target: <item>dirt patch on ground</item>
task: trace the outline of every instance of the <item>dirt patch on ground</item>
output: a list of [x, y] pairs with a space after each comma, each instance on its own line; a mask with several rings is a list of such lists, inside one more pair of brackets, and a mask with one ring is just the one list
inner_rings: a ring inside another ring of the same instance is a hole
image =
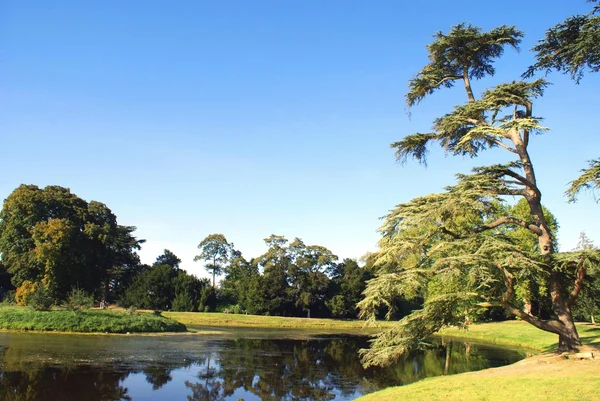
[[581, 346], [578, 352], [586, 354], [591, 353], [594, 357], [593, 359], [585, 358], [575, 358], [576, 353], [566, 353], [560, 354], [553, 352], [536, 355], [527, 358], [514, 364], [496, 368], [476, 372], [466, 373], [469, 374], [476, 374], [481, 377], [523, 376], [524, 377], [536, 377], [548, 375], [559, 376], [568, 376], [572, 375], [574, 369], [588, 371], [600, 372], [600, 348], [592, 346]]

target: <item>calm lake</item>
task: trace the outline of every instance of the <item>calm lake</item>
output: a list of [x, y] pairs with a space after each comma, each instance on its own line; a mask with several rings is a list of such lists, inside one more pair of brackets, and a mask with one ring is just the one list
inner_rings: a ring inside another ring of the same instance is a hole
[[362, 369], [356, 351], [367, 346], [368, 337], [360, 336], [344, 336], [285, 331], [233, 330], [211, 335], [127, 336], [75, 335], [26, 333], [0, 333], [0, 400], [206, 400], [351, 400], [361, 395], [393, 385], [407, 384], [427, 377], [482, 369], [513, 363], [526, 356], [519, 352], [464, 342], [434, 340], [431, 348], [408, 356], [394, 366], [383, 369]]

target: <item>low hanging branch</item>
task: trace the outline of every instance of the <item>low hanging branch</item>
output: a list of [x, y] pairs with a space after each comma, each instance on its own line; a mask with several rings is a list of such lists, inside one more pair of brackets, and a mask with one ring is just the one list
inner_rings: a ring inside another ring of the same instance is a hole
[[512, 305], [511, 300], [514, 296], [514, 276], [505, 267], [498, 265], [497, 267], [499, 268], [505, 278], [506, 290], [502, 297], [501, 302], [499, 305], [505, 308], [508, 312], [532, 325], [537, 328], [557, 334], [560, 334], [557, 326], [557, 322], [553, 321], [544, 321], [533, 316]]
[[480, 226], [474, 229], [474, 233], [479, 233], [488, 230], [493, 229], [506, 224], [511, 224], [519, 226], [527, 229], [539, 236], [543, 233], [541, 229], [535, 224], [526, 222], [522, 220], [512, 217], [508, 216], [504, 216], [491, 223]]

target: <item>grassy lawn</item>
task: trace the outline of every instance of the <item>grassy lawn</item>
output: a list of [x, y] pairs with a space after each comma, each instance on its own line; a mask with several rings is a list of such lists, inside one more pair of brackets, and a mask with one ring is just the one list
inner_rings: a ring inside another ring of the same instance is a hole
[[[524, 322], [520, 321], [505, 321], [507, 322], [489, 323], [469, 326], [468, 330], [463, 330], [455, 328], [444, 329], [439, 334], [446, 337], [454, 337], [479, 340], [504, 345], [520, 347], [543, 352], [547, 352], [556, 349], [557, 343], [557, 335], [539, 330]], [[577, 328], [584, 345], [595, 345], [600, 347], [600, 325], [578, 324]]]
[[23, 330], [69, 332], [96, 333], [116, 333], [165, 332], [179, 332], [186, 331], [186, 327], [178, 322], [150, 313], [130, 313], [123, 311], [95, 310], [84, 310], [80, 311], [64, 310], [38, 311], [25, 307], [9, 306], [11, 307], [0, 307], [0, 329], [9, 330]]
[[287, 328], [300, 329], [323, 330], [340, 332], [349, 331], [355, 332], [363, 330], [371, 332], [392, 326], [393, 322], [379, 322], [379, 328], [365, 328], [365, 322], [357, 320], [343, 320], [311, 318], [297, 318], [270, 316], [263, 316], [217, 313], [163, 312], [164, 316], [189, 326], [230, 327], [265, 328]]
[[450, 376], [445, 376], [428, 379], [402, 387], [394, 387], [359, 398], [358, 401], [435, 400], [573, 400], [600, 400], [600, 359], [580, 361], [561, 359], [555, 356], [540, 357], [536, 356], [510, 366]]
[[[580, 324], [578, 330], [587, 351], [593, 351], [597, 359], [589, 360], [578, 360], [568, 359], [553, 353], [546, 353], [534, 356], [509, 366], [450, 376], [445, 376], [428, 379], [409, 385], [391, 388], [359, 398], [358, 401], [426, 400], [578, 400], [600, 400], [600, 325]], [[467, 331], [455, 329], [446, 329], [441, 334], [447, 336], [480, 340], [500, 344], [524, 347], [541, 352], [551, 351], [556, 348], [557, 336], [536, 329], [524, 322], [510, 321], [511, 322], [494, 323], [471, 326]]]

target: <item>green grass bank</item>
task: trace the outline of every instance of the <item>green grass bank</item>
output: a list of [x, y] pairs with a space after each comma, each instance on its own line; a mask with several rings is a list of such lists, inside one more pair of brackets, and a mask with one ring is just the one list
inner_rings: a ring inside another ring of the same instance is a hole
[[[491, 323], [472, 325], [466, 330], [455, 328], [442, 329], [438, 334], [447, 337], [471, 339], [472, 340], [479, 340], [490, 343], [528, 349], [532, 351], [541, 352], [547, 352], [555, 350], [557, 346], [557, 335], [539, 330], [527, 323], [520, 321], [504, 321], [506, 322]], [[577, 325], [577, 329], [582, 341], [583, 345], [595, 345], [600, 347], [600, 325], [594, 325], [582, 323]]]
[[0, 307], [0, 329], [8, 330], [46, 331], [63, 332], [86, 333], [140, 333], [185, 332], [187, 328], [183, 324], [152, 313], [146, 313], [106, 310], [63, 310], [35, 311], [26, 307], [11, 306], [9, 307]]
[[557, 349], [557, 336], [537, 329], [526, 323], [519, 321], [508, 322], [483, 324], [470, 326], [468, 330], [446, 329], [439, 334], [448, 337], [461, 338], [517, 347], [526, 348], [538, 354], [512, 365], [455, 375], [431, 378], [409, 385], [390, 388], [361, 397], [356, 401], [429, 400], [593, 400], [600, 400], [600, 325], [578, 324], [578, 331], [586, 350], [594, 352], [597, 359], [587, 360], [567, 359], [563, 356], [548, 352]]
[[358, 320], [346, 320], [311, 318], [298, 318], [271, 316], [265, 316], [234, 314], [216, 313], [175, 312], [163, 312], [164, 316], [188, 326], [227, 327], [253, 328], [292, 329], [322, 330], [336, 332], [358, 332], [363, 331], [371, 333], [375, 331], [391, 327], [394, 322], [378, 322], [378, 327], [366, 327], [364, 321]]

